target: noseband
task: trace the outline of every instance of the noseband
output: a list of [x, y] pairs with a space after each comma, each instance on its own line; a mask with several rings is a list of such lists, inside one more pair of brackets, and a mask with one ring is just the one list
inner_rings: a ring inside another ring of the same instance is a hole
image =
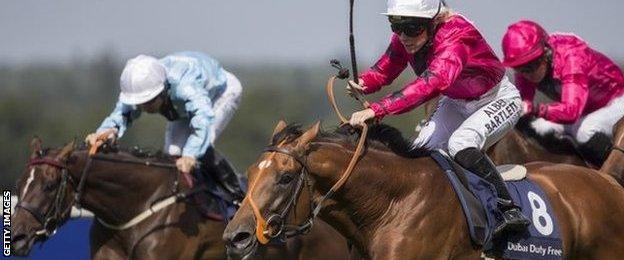
[[68, 173], [67, 166], [63, 163], [55, 159], [47, 157], [30, 160], [27, 166], [32, 167], [38, 165], [48, 165], [57, 168], [61, 170], [61, 180], [56, 192], [53, 204], [50, 207], [45, 213], [41, 213], [38, 209], [29, 203], [21, 201], [14, 207], [23, 209], [34, 217], [43, 228], [35, 232], [36, 235], [47, 238], [54, 234], [58, 228], [60, 222], [62, 222], [63, 215], [74, 204], [69, 202], [69, 207], [63, 209], [63, 200], [66, 196], [68, 183], [71, 183], [75, 187], [74, 182]]

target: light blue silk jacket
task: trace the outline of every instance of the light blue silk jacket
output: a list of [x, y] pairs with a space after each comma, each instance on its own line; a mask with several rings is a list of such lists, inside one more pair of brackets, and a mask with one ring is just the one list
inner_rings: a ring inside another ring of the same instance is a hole
[[[216, 60], [204, 54], [196, 52], [182, 52], [169, 55], [159, 60], [166, 70], [168, 93], [175, 108], [180, 117], [178, 120], [189, 120], [189, 126], [192, 130], [182, 151], [182, 155], [200, 158], [212, 144], [210, 142], [213, 131], [209, 131], [214, 117], [213, 105], [216, 100], [225, 91], [227, 78], [225, 71]], [[110, 128], [118, 128], [118, 137], [123, 136], [124, 132], [141, 114], [136, 106], [124, 104], [118, 101], [112, 113], [104, 120], [97, 132]]]

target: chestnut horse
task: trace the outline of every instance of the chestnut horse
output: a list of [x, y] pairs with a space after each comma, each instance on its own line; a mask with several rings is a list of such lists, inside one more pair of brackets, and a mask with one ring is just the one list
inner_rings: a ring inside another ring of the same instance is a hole
[[[444, 173], [433, 159], [417, 151], [408, 151], [409, 143], [402, 138], [396, 129], [380, 125], [370, 127], [367, 147], [350, 177], [342, 187], [322, 204], [319, 217], [334, 227], [350, 240], [364, 258], [379, 259], [475, 259], [481, 256], [483, 250], [472, 245], [459, 201]], [[252, 254], [258, 243], [270, 239], [261, 230], [273, 230], [280, 225], [267, 225], [265, 221], [269, 216], [292, 210], [291, 198], [296, 196], [298, 202], [308, 201], [317, 202], [341, 176], [354, 152], [353, 135], [321, 132], [319, 123], [304, 131], [281, 122], [275, 128], [272, 145], [248, 169], [250, 189], [241, 207], [226, 228], [224, 235], [228, 248], [235, 248], [242, 257]], [[530, 179], [541, 186], [549, 198], [558, 222], [566, 259], [616, 259], [624, 254], [624, 190], [610, 177], [588, 168], [571, 165], [538, 162], [527, 164]], [[307, 186], [311, 191], [303, 194]]]
[[[59, 227], [68, 220], [71, 206], [78, 203], [96, 216], [90, 231], [91, 258], [98, 259], [222, 259], [226, 257], [225, 247], [221, 237], [226, 225], [225, 221], [207, 218], [202, 214], [196, 200], [191, 199], [198, 187], [190, 189], [185, 185], [178, 183], [178, 173], [169, 157], [157, 158], [153, 157], [139, 158], [128, 152], [99, 153], [89, 158], [86, 150], [74, 150], [73, 142], [60, 149], [42, 150], [40, 140], [36, 139], [32, 141], [33, 151], [27, 170], [18, 182], [19, 201], [13, 217], [13, 247], [15, 255], [27, 255], [35, 242], [47, 239]], [[313, 259], [317, 256], [332, 257], [347, 257], [346, 241], [330, 242], [328, 238], [340, 237], [338, 233], [330, 227], [321, 225], [311, 231], [310, 235], [288, 244], [280, 244], [266, 247], [263, 256], [272, 259]], [[149, 209], [154, 209], [153, 214], [133, 224], [128, 223]], [[167, 201], [170, 197], [174, 202], [158, 210], [160, 202]], [[339, 248], [343, 251], [319, 252], [319, 248]], [[84, 179], [84, 185], [81, 189], [80, 181]], [[106, 227], [103, 223], [117, 227]], [[119, 226], [127, 222], [126, 228]]]

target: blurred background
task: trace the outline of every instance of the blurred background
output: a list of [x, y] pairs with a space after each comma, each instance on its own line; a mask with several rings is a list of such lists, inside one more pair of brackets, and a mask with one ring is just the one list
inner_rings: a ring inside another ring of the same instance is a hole
[[[328, 64], [329, 59], [338, 58], [348, 67], [348, 0], [325, 0], [303, 1], [281, 0], [204, 0], [168, 1], [144, 0], [128, 1], [116, 0], [98, 1], [68, 0], [46, 1], [21, 0], [3, 2], [0, 12], [0, 135], [0, 185], [5, 189], [13, 189], [18, 175], [22, 173], [30, 151], [28, 144], [34, 135], [41, 136], [45, 146], [57, 147], [75, 138], [82, 140], [86, 134], [96, 129], [102, 120], [112, 109], [119, 91], [118, 80], [122, 67], [127, 59], [142, 53], [160, 57], [172, 52], [190, 50], [205, 52], [220, 61], [225, 68], [238, 76], [245, 88], [242, 103], [230, 125], [218, 141], [217, 148], [227, 155], [239, 171], [244, 171], [267, 143], [273, 127], [279, 119], [308, 125], [322, 119], [325, 130], [332, 130], [337, 121], [326, 100], [324, 86], [329, 75], [335, 72]], [[470, 1], [448, 0], [449, 6], [472, 20], [500, 56], [500, 39], [510, 23], [525, 18], [539, 22], [549, 31], [573, 32], [586, 40], [593, 47], [621, 64], [624, 60], [623, 1], [614, 0], [592, 1], [568, 0], [476, 0]], [[386, 48], [390, 35], [389, 25], [385, 17], [379, 14], [386, 8], [383, 0], [356, 0], [355, 19], [357, 53], [360, 70], [369, 67]], [[139, 146], [158, 149], [162, 146], [165, 120], [157, 116], [144, 115], [121, 141], [123, 146]], [[388, 118], [384, 121], [401, 129], [406, 137], [413, 135], [415, 126], [422, 114], [420, 110], [400, 116]], [[342, 88], [336, 88], [340, 105], [345, 112], [357, 109], [357, 104], [345, 96]], [[396, 90], [415, 76], [409, 68], [384, 94]]]

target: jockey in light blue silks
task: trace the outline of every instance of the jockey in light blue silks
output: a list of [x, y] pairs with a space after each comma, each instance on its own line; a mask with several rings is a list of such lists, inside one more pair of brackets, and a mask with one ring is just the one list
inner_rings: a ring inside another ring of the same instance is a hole
[[[165, 137], [164, 152], [174, 156], [181, 156], [176, 161], [176, 166], [180, 172], [187, 174], [196, 166], [198, 161], [204, 164], [210, 164], [215, 154], [213, 147], [215, 141], [232, 117], [239, 104], [242, 90], [241, 84], [235, 76], [223, 69], [217, 61], [201, 53], [193, 52], [182, 52], [169, 55], [159, 60], [150, 56], [140, 55], [127, 62], [120, 79], [121, 94], [114, 110], [102, 123], [95, 133], [88, 135], [86, 141], [93, 146], [103, 134], [109, 138], [117, 138], [122, 137], [127, 128], [140, 116], [141, 112], [160, 113], [168, 120]], [[221, 171], [214, 171], [218, 180], [238, 200], [242, 200], [244, 194], [234, 170], [230, 167], [220, 167]]]

